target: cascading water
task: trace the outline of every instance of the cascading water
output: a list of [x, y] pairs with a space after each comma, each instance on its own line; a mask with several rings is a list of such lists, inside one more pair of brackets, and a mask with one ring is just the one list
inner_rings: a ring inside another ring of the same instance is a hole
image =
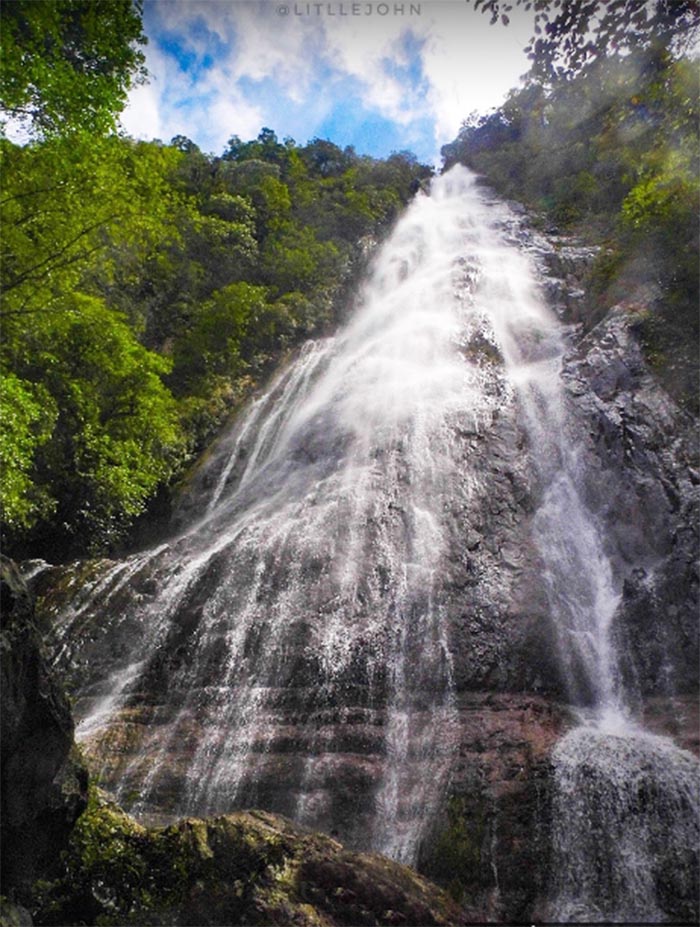
[[[643, 908], [656, 917], [660, 862], [682, 858], [697, 826], [697, 792], [692, 788], [693, 757], [633, 726], [623, 691], [611, 629], [619, 595], [602, 531], [581, 496], [585, 479], [559, 376], [564, 344], [560, 326], [539, 295], [531, 262], [508, 234], [513, 220], [505, 206], [488, 201], [465, 169], [455, 168], [418, 196], [381, 249], [350, 324], [338, 336], [309, 344], [224, 436], [193, 483], [181, 516], [181, 535], [115, 566], [85, 588], [60, 623], [66, 652], [90, 613], [114, 614], [123, 626], [109, 676], [89, 678], [79, 694], [79, 735], [98, 755], [122, 802], [139, 814], [207, 813], [260, 803], [317, 827], [342, 819], [345, 839], [412, 863], [424, 828], [440, 804], [459, 746], [458, 667], [453, 601], [469, 583], [497, 589], [503, 581], [497, 570], [455, 579], [455, 545], [463, 546], [463, 527], [453, 513], [475, 507], [486, 491], [483, 476], [465, 453], [507, 408], [519, 405], [542, 495], [532, 524], [572, 702], [586, 713], [581, 725], [563, 738], [555, 751], [554, 878], [552, 909], [558, 920], [635, 919]], [[354, 756], [354, 779], [332, 786]], [[144, 688], [163, 694], [144, 709]], [[675, 857], [658, 849], [671, 834]], [[285, 781], [283, 797], [264, 783]]]
[[697, 855], [700, 844], [700, 782], [697, 759], [666, 738], [648, 733], [634, 719], [623, 684], [613, 633], [613, 622], [620, 598], [605, 549], [603, 531], [585, 505], [581, 493], [585, 483], [576, 440], [568, 435], [558, 376], [521, 379], [519, 390], [531, 443], [539, 449], [536, 462], [545, 491], [533, 525], [545, 568], [545, 582], [558, 633], [560, 652], [573, 705], [577, 708], [582, 724], [563, 737], [554, 750], [555, 792], [553, 813], [552, 920], [562, 922], [635, 923], [668, 921], [663, 905], [672, 885], [686, 882], [679, 894], [687, 898], [697, 897]]
[[[251, 408], [217, 450], [188, 508], [201, 514], [177, 539], [121, 564], [101, 579], [65, 620], [66, 629], [78, 626], [85, 609], [121, 610], [133, 629], [133, 644], [98, 696], [84, 689], [79, 737], [99, 742], [102, 756], [118, 755], [120, 744], [110, 746], [110, 719], [117, 710], [127, 716], [145, 676], [159, 672], [158, 653], [179, 653], [179, 665], [168, 667], [167, 696], [144, 728], [131, 732], [141, 740], [135, 759], [121, 771], [118, 797], [138, 813], [166, 806], [173, 813], [218, 811], [261, 800], [255, 784], [265, 778], [271, 742], [280, 740], [280, 704], [292, 690], [303, 715], [318, 715], [348, 701], [347, 690], [356, 690], [355, 709], [365, 713], [367, 738], [381, 724], [380, 767], [374, 792], [368, 843], [406, 861], [413, 859], [422, 826], [438, 802], [456, 743], [453, 668], [441, 585], [448, 548], [445, 517], [456, 491], [467, 498], [477, 480], [462, 471], [458, 433], [488, 427], [506, 388], [499, 368], [467, 358], [469, 340], [477, 331], [492, 339], [487, 319], [472, 298], [477, 269], [463, 258], [480, 247], [479, 201], [466, 171], [436, 181], [431, 196], [420, 195], [380, 253], [353, 322], [339, 336], [305, 346], [298, 358]], [[322, 819], [323, 781], [333, 776], [333, 749], [326, 749], [322, 723], [302, 758], [294, 754], [296, 787], [283, 810], [312, 825]], [[178, 749], [188, 763], [174, 794], [166, 758]]]
[[[552, 872], [552, 920], [563, 922], [627, 923], [634, 924], [673, 921], [692, 922], [692, 903], [698, 896], [697, 854], [700, 841], [698, 760], [666, 738], [655, 736], [627, 723], [616, 729], [600, 718], [567, 734], [555, 748], [556, 791], [553, 812], [555, 865]], [[679, 899], [691, 899], [680, 918], [666, 913], [678, 906]]]
[[[637, 923], [669, 920], [663, 909], [673, 885], [683, 898], [698, 897], [698, 849], [700, 845], [700, 771], [696, 758], [666, 738], [652, 735], [635, 722], [623, 682], [612, 628], [621, 597], [605, 545], [605, 532], [582, 498], [586, 480], [581, 444], [567, 419], [563, 387], [559, 373], [565, 347], [559, 331], [550, 327], [544, 352], [541, 343], [533, 363], [532, 340], [515, 333], [510, 320], [495, 326], [509, 376], [518, 395], [543, 493], [533, 523], [534, 537], [542, 557], [546, 589], [557, 632], [559, 653], [572, 703], [582, 724], [563, 737], [554, 750], [555, 787], [550, 918], [556, 922]], [[503, 286], [497, 270], [486, 270], [487, 286]]]
[[611, 562], [605, 548], [605, 532], [582, 498], [587, 477], [581, 460], [582, 448], [567, 420], [559, 369], [564, 346], [557, 331], [550, 334], [551, 355], [533, 365], [526, 340], [513, 341], [501, 334], [504, 359], [519, 397], [543, 492], [532, 526], [544, 566], [544, 577], [571, 700], [582, 724], [563, 737], [554, 750], [555, 796], [553, 813], [552, 920], [559, 922], [640, 923], [668, 920], [662, 904], [670, 886], [684, 881], [682, 897], [698, 897], [698, 853], [700, 845], [700, 779], [697, 759], [667, 738], [652, 735], [635, 722], [624, 686], [612, 627], [620, 599]]

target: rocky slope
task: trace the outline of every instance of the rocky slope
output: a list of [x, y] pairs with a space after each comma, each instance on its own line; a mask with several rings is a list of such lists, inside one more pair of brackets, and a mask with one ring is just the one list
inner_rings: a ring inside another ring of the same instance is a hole
[[664, 699], [685, 704], [685, 737], [698, 744], [692, 735], [694, 698], [698, 691], [700, 511], [700, 426], [696, 418], [668, 395], [645, 360], [641, 345], [643, 319], [650, 310], [636, 300], [616, 305], [604, 312], [587, 297], [586, 286], [597, 247], [524, 229], [522, 242], [533, 254], [542, 271], [545, 291], [557, 315], [569, 328], [569, 349], [563, 358], [562, 373], [569, 418], [576, 430], [587, 479], [584, 488], [587, 504], [604, 526], [610, 555], [623, 596], [614, 621], [619, 653], [626, 654], [626, 688], [636, 693], [641, 712], [648, 703], [649, 717], [663, 713], [659, 706]]
[[605, 522], [623, 581], [623, 599], [615, 628], [621, 641], [619, 651], [627, 655], [628, 686], [640, 697], [695, 693], [698, 685], [698, 572], [700, 488], [697, 423], [662, 390], [643, 361], [636, 333], [638, 309], [618, 305], [575, 347], [564, 366], [564, 378], [575, 412], [586, 429], [590, 504]]

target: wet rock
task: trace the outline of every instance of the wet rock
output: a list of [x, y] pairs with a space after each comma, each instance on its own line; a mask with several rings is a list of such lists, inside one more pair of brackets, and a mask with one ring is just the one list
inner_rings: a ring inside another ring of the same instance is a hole
[[532, 234], [528, 244], [543, 275], [542, 285], [550, 305], [564, 323], [589, 329], [601, 311], [591, 305], [587, 286], [594, 263], [601, 253], [600, 247], [565, 236]]
[[683, 749], [700, 756], [700, 703], [695, 695], [683, 695], [679, 696], [663, 696], [651, 697], [644, 700], [642, 716], [645, 728], [653, 733], [671, 738]]
[[[225, 812], [242, 807], [260, 807], [298, 819], [316, 829], [339, 833], [352, 848], [374, 847], [383, 786], [395, 765], [403, 767], [401, 794], [434, 778], [437, 790], [452, 751], [460, 750], [460, 711], [443, 731], [449, 747], [442, 758], [442, 693], [448, 684], [465, 696], [486, 691], [564, 696], [540, 562], [529, 524], [536, 505], [536, 489], [514, 398], [504, 385], [502, 372], [489, 361], [484, 374], [502, 401], [489, 422], [478, 424], [466, 412], [449, 421], [449, 478], [436, 488], [445, 504], [445, 534], [432, 592], [415, 582], [412, 600], [393, 605], [403, 582], [403, 560], [415, 560], [410, 569], [426, 570], [431, 552], [413, 554], [406, 548], [416, 511], [402, 447], [380, 447], [398, 480], [387, 479], [362, 529], [365, 557], [349, 602], [337, 579], [342, 560], [332, 544], [316, 545], [299, 530], [291, 532], [282, 552], [222, 545], [176, 597], [168, 595], [181, 581], [169, 565], [198, 557], [199, 538], [175, 538], [160, 555], [129, 562], [76, 565], [43, 574], [40, 597], [52, 631], [56, 665], [70, 681], [79, 719], [109, 706], [109, 724], [84, 735], [83, 743], [105, 787], [142, 818]], [[399, 762], [386, 745], [398, 721], [391, 694], [398, 641], [396, 618], [383, 620], [399, 607], [405, 620], [406, 706], [413, 740]], [[239, 668], [231, 673], [233, 616], [253, 608], [259, 615], [236, 645]], [[400, 810], [405, 824], [426, 814], [420, 800]], [[223, 538], [228, 528], [220, 513], [205, 530]], [[195, 772], [195, 760], [206, 739], [206, 773]], [[323, 422], [316, 440], [334, 442], [331, 425]], [[328, 624], [338, 627], [336, 644], [326, 647]], [[436, 752], [438, 770], [426, 769], [425, 755]], [[447, 628], [444, 642], [436, 632], [436, 614]], [[245, 713], [254, 697], [254, 725]]]
[[630, 690], [641, 696], [668, 695], [697, 692], [698, 683], [699, 609], [697, 562], [700, 551], [700, 489], [694, 476], [698, 466], [697, 422], [664, 392], [644, 362], [636, 332], [637, 313], [617, 306], [569, 354], [563, 365], [563, 378], [571, 399], [570, 413], [581, 429], [589, 505], [604, 522], [622, 594], [615, 628]]
[[544, 908], [549, 874], [552, 788], [551, 749], [569, 724], [566, 711], [537, 698], [475, 694], [462, 701], [462, 739], [441, 810], [430, 823], [421, 842], [417, 864], [420, 871], [446, 888], [476, 922], [522, 922], [537, 918]]
[[86, 803], [87, 773], [73, 746], [73, 723], [66, 697], [48, 666], [34, 618], [34, 602], [14, 563], [3, 556], [0, 566], [0, 590], [2, 610], [2, 624], [0, 632], [0, 665], [2, 702], [1, 725], [1, 759], [2, 811], [1, 815], [2, 891], [22, 900], [34, 879], [49, 873], [66, 844], [72, 828]]
[[461, 912], [447, 894], [407, 868], [382, 857], [348, 852], [336, 840], [299, 829], [285, 819], [261, 812], [244, 812], [202, 820], [189, 818], [165, 828], [144, 828], [96, 793], [74, 832], [64, 868], [58, 879], [43, 886], [34, 903], [36, 925], [168, 925], [188, 927], [237, 924], [324, 927], [367, 925], [456, 925], [466, 923]]

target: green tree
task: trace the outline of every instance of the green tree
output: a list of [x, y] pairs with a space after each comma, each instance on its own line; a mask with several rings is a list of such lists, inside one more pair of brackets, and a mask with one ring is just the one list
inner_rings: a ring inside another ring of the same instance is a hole
[[[82, 546], [86, 537], [99, 546], [118, 541], [133, 518], [140, 514], [156, 486], [171, 474], [182, 448], [176, 404], [161, 380], [171, 367], [168, 361], [141, 347], [126, 321], [95, 298], [77, 294], [65, 297], [61, 310], [42, 317], [40, 324], [32, 324], [14, 355], [15, 374], [7, 378], [16, 397], [24, 389], [22, 420], [16, 429], [21, 458], [15, 471], [28, 489], [54, 510], [50, 531], [43, 525], [41, 545], [58, 543], [64, 550]], [[27, 524], [41, 512], [35, 507], [35, 512], [18, 513], [13, 521]], [[36, 397], [43, 397], [48, 413], [42, 422], [36, 409]], [[34, 421], [41, 426], [30, 439], [20, 437]], [[34, 395], [27, 395], [26, 383], [33, 383]]]
[[173, 387], [179, 395], [190, 393], [204, 393], [221, 377], [234, 378], [246, 373], [246, 359], [241, 348], [250, 328], [256, 325], [267, 310], [267, 289], [238, 281], [227, 286], [217, 292], [199, 308], [191, 329], [176, 341], [174, 349], [175, 364], [172, 377]]
[[278, 294], [295, 290], [310, 290], [337, 280], [340, 270], [340, 253], [338, 248], [332, 241], [320, 242], [310, 226], [298, 226], [290, 222], [280, 227], [274, 236], [267, 239], [262, 255], [261, 267], [263, 282], [275, 288]]
[[0, 138], [0, 152], [4, 181], [0, 199], [0, 220], [2, 224], [2, 304], [0, 312], [7, 326], [11, 320], [34, 313], [51, 311], [55, 302], [82, 284], [87, 271], [100, 259], [102, 275], [106, 283], [109, 277], [109, 259], [117, 243], [132, 252], [145, 253], [167, 234], [164, 227], [169, 220], [172, 197], [167, 177], [179, 155], [173, 150], [113, 137], [97, 138], [78, 132], [69, 139], [59, 138], [21, 147]]
[[0, 27], [3, 53], [0, 62], [0, 109], [6, 116], [22, 123], [27, 131], [40, 136], [63, 134], [75, 130], [103, 133], [115, 127], [117, 115], [123, 109], [129, 89], [134, 81], [145, 77], [144, 57], [138, 46], [146, 43], [141, 24], [141, 2], [129, 0], [3, 0]]
[[5, 184], [0, 200], [3, 263], [0, 361], [8, 383], [4, 404], [9, 428], [0, 452], [9, 472], [0, 489], [0, 501], [11, 540], [25, 553], [65, 556], [116, 544], [158, 490], [182, 475], [182, 469], [288, 347], [338, 319], [355, 273], [365, 259], [368, 237], [376, 240], [429, 171], [404, 152], [382, 162], [317, 139], [304, 149], [266, 129], [252, 143], [233, 139], [223, 159], [203, 154], [191, 140], [178, 136], [168, 146], [87, 132], [67, 124], [23, 147], [1, 139]]
[[38, 448], [49, 440], [58, 413], [53, 399], [42, 386], [21, 380], [11, 373], [3, 377], [0, 386], [0, 418], [3, 426], [0, 432], [0, 518], [13, 531], [29, 528], [39, 517], [49, 515], [55, 504], [45, 487], [37, 487], [32, 478], [35, 456]]

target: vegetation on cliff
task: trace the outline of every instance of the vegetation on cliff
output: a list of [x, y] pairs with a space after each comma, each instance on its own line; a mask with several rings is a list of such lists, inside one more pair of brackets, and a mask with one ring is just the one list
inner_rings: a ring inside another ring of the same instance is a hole
[[[640, 330], [648, 357], [670, 393], [697, 410], [698, 342], [698, 212], [700, 192], [699, 84], [697, 62], [684, 54], [698, 30], [697, 4], [611, 3], [601, 13], [595, 4], [576, 2], [552, 12], [546, 4], [534, 4], [540, 18], [530, 49], [534, 65], [523, 86], [511, 93], [502, 107], [487, 115], [474, 114], [464, 124], [457, 138], [441, 150], [447, 167], [460, 161], [480, 173], [498, 192], [524, 203], [543, 217], [544, 225], [602, 246], [587, 283], [590, 323], [596, 323], [613, 303], [624, 302], [640, 311]], [[507, 16], [511, 3], [477, 2], [494, 16]]]

